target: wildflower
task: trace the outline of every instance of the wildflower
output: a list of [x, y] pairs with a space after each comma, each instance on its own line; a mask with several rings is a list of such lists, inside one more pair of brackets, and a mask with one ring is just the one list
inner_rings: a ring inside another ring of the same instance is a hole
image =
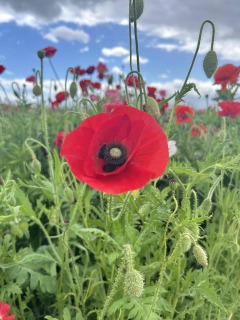
[[97, 72], [101, 74], [103, 74], [107, 72], [108, 70], [107, 66], [105, 66], [107, 65], [101, 62], [100, 61], [96, 67]]
[[223, 116], [227, 116], [233, 119], [238, 118], [236, 117], [240, 115], [240, 102], [234, 101], [225, 101], [218, 103], [218, 105], [222, 110], [218, 112], [218, 115]]
[[122, 100], [124, 101], [116, 101], [105, 104], [102, 105], [102, 108], [103, 112], [111, 112], [117, 108], [119, 107], [126, 106], [128, 104], [126, 100]]
[[87, 75], [88, 74], [92, 74], [95, 70], [95, 66], [89, 66], [86, 70]]
[[58, 93], [55, 95], [56, 100], [59, 104], [63, 101], [68, 98], [69, 94], [70, 93], [62, 91]]
[[127, 79], [127, 85], [130, 86], [134, 87], [135, 85], [138, 89], [139, 87], [139, 83], [138, 78], [139, 77], [130, 75]]
[[222, 91], [224, 91], [225, 90], [228, 83], [233, 84], [234, 84], [237, 82], [240, 71], [240, 67], [235, 66], [232, 64], [225, 64], [217, 69], [214, 75], [214, 80], [215, 80], [214, 84], [220, 84], [222, 87]]
[[164, 98], [166, 95], [166, 90], [160, 90], [159, 92], [162, 97]]
[[76, 67], [71, 69], [70, 72], [77, 75], [83, 75], [87, 72], [86, 71], [85, 69], [81, 69], [80, 66], [78, 66]]
[[51, 46], [47, 47], [43, 49], [42, 50], [47, 58], [52, 58], [55, 54], [57, 50], [57, 49]]
[[[160, 111], [161, 115], [164, 115], [166, 111], [167, 107], [168, 109], [169, 104], [167, 101], [164, 105], [160, 105]], [[158, 104], [162, 102], [162, 100], [161, 99], [157, 99]]]
[[150, 115], [142, 111], [130, 106], [123, 106], [115, 109], [110, 113], [102, 113], [91, 116], [82, 122], [77, 128], [67, 135], [63, 143], [60, 154], [66, 159], [73, 174], [81, 181], [86, 183], [97, 190], [111, 194], [117, 194], [141, 188], [151, 180], [162, 175], [166, 168], [168, 161], [168, 145], [166, 136], [162, 129], [155, 119]]
[[207, 133], [207, 129], [205, 125], [201, 124], [197, 125], [198, 124], [194, 124], [191, 129], [190, 131], [190, 135], [194, 137], [199, 137], [204, 134]]
[[177, 105], [175, 110], [176, 120], [176, 124], [188, 123], [192, 122], [192, 118], [189, 117], [188, 114], [194, 114], [194, 110], [189, 106], [183, 105]]
[[147, 90], [147, 95], [155, 99], [156, 99], [156, 88], [154, 87], [149, 87], [148, 85]]
[[99, 82], [93, 82], [91, 83], [94, 89], [100, 90], [101, 88], [101, 83]]
[[67, 134], [63, 131], [59, 131], [61, 132], [58, 132], [53, 142], [53, 143], [56, 147], [61, 148], [62, 145], [65, 137], [66, 135]]
[[6, 69], [1, 63], [0, 65], [0, 74], [2, 74], [5, 70]]
[[8, 314], [9, 314], [11, 307], [10, 305], [4, 302], [0, 302], [0, 319], [3, 320], [11, 320], [15, 319], [16, 316], [14, 315], [9, 316]]
[[29, 82], [36, 83], [36, 79], [35, 75], [32, 75], [28, 77], [24, 80], [27, 82]]
[[79, 81], [79, 84], [81, 88], [83, 94], [88, 94], [88, 86], [91, 86], [92, 84], [91, 80], [87, 79], [82, 79], [84, 80]]

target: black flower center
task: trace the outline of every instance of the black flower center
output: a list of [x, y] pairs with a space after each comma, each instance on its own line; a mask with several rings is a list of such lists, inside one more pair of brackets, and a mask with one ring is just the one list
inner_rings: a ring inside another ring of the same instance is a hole
[[122, 143], [118, 142], [110, 142], [112, 143], [102, 145], [99, 150], [98, 155], [99, 159], [104, 159], [107, 163], [103, 166], [103, 170], [106, 172], [111, 172], [115, 170], [119, 167], [124, 164], [127, 159], [127, 149]]

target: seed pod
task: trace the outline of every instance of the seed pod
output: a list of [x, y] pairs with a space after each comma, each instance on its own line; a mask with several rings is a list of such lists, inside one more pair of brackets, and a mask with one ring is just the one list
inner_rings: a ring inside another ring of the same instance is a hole
[[135, 10], [136, 16], [134, 19], [134, 9], [133, 0], [130, 8], [130, 21], [133, 22], [134, 22], [135, 18], [136, 20], [142, 15], [144, 8], [144, 0], [135, 0]]
[[70, 86], [70, 90], [69, 88], [71, 98], [73, 99], [75, 96], [77, 92], [77, 86], [76, 82], [73, 81]]
[[132, 271], [128, 271], [125, 276], [124, 281], [124, 294], [129, 297], [139, 297], [142, 295], [144, 287], [144, 280], [142, 274], [138, 271], [134, 269]]
[[32, 93], [36, 96], [40, 96], [42, 92], [41, 87], [37, 84], [35, 84], [32, 91], [34, 92]]
[[195, 244], [193, 248], [193, 253], [196, 260], [198, 264], [204, 267], [207, 267], [208, 265], [208, 260], [207, 255], [205, 251], [200, 245], [196, 244]]
[[217, 68], [218, 63], [218, 59], [215, 51], [211, 50], [206, 54], [206, 55], [203, 61], [203, 68], [205, 73], [207, 77], [207, 78], [211, 78], [215, 72]]

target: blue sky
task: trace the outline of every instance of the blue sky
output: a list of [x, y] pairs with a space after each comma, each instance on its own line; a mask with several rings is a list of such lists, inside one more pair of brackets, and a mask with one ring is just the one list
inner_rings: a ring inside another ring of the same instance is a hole
[[[118, 72], [124, 67], [125, 74], [129, 72], [129, 41], [127, 20], [128, 16], [128, 0], [100, 0], [96, 1], [88, 0], [54, 0], [50, 2], [46, 0], [13, 0], [6, 2], [6, 0], [0, 0], [1, 9], [0, 16], [0, 63], [6, 67], [6, 71], [0, 76], [0, 82], [10, 94], [10, 85], [12, 81], [18, 81], [21, 85], [27, 76], [32, 75], [32, 68], [39, 69], [39, 63], [36, 52], [40, 49], [49, 46], [57, 47], [57, 52], [52, 60], [60, 78], [64, 79], [67, 68], [79, 65], [83, 68], [97, 64], [100, 60], [105, 62], [116, 81], [118, 77]], [[196, 46], [200, 25], [204, 20], [209, 19], [215, 23], [216, 33], [215, 48], [219, 58], [219, 66], [229, 62], [239, 66], [240, 60], [240, 26], [239, 22], [240, 10], [240, 4], [236, 5], [236, 0], [207, 0], [197, 1], [187, 0], [183, 1], [173, 0], [152, 0], [145, 2], [144, 12], [138, 21], [138, 36], [141, 65], [141, 71], [146, 83], [168, 91], [169, 95], [180, 88], [190, 65]], [[197, 107], [204, 107], [205, 101], [203, 97], [207, 94], [214, 98], [214, 92], [218, 87], [213, 85], [213, 79], [207, 79], [202, 69], [202, 62], [205, 54], [210, 49], [211, 33], [211, 28], [207, 25], [203, 33], [200, 51], [192, 72], [190, 82], [195, 82], [202, 96], [200, 100], [194, 92], [186, 98], [186, 102], [193, 104]], [[55, 78], [48, 62], [45, 60], [44, 75], [46, 81]], [[4, 95], [0, 91], [0, 96], [4, 101]]]

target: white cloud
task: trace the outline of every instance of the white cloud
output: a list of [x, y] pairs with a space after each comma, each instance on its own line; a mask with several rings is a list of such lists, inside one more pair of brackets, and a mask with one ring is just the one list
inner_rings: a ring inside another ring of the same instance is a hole
[[87, 52], [89, 51], [89, 47], [87, 46], [86, 46], [80, 49], [81, 54], [82, 53]]
[[50, 33], [49, 31], [45, 36], [44, 34], [44, 38], [56, 43], [60, 40], [58, 39], [62, 39], [70, 41], [79, 41], [84, 43], [88, 43], [90, 38], [88, 34], [82, 30], [76, 29], [72, 29], [68, 27], [64, 26], [60, 26], [55, 28], [50, 29]]
[[102, 50], [102, 54], [105, 56], [112, 56], [119, 57], [129, 54], [129, 50], [128, 50], [123, 47], [117, 46], [118, 47], [108, 48], [103, 48]]
[[[140, 64], [145, 64], [149, 62], [149, 60], [147, 58], [139, 57]], [[137, 59], [136, 55], [133, 55], [132, 58], [132, 63], [135, 64], [137, 63]], [[130, 61], [130, 56], [127, 57], [123, 59], [123, 63], [129, 63]]]
[[116, 74], [123, 74], [124, 73], [122, 69], [117, 66], [115, 66], [112, 68], [112, 72]]

